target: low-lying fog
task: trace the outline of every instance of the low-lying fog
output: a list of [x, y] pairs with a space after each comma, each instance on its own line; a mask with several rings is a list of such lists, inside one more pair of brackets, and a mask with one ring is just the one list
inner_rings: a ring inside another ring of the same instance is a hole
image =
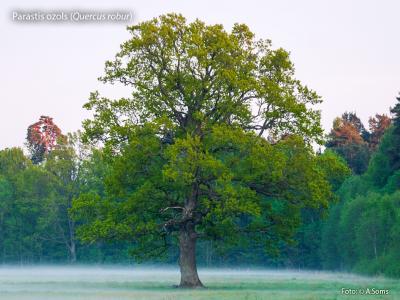
[[[22, 266], [10, 266], [6, 267], [0, 267], [0, 285], [7, 283], [14, 283], [27, 282], [32, 283], [36, 282], [40, 283], [47, 282], [106, 282], [151, 281], [179, 281], [179, 269], [171, 267], [125, 267], [103, 266], [99, 267], [75, 266], [34, 266], [30, 267]], [[199, 268], [199, 276], [202, 278], [223, 277], [242, 278], [254, 278], [256, 277], [274, 279], [307, 279], [330, 280], [340, 278], [355, 281], [361, 281], [370, 280], [370, 278], [359, 276], [352, 274], [315, 271], [279, 270], [268, 270], [244, 268], [240, 269], [205, 269]]]
[[[331, 288], [334, 284], [331, 293], [338, 292], [340, 286], [366, 286], [371, 284], [376, 286], [395, 285], [399, 283], [382, 278], [371, 278], [342, 273], [335, 273], [308, 271], [278, 270], [225, 269], [199, 269], [199, 276], [208, 289], [201, 291], [188, 291], [172, 288], [173, 284], [179, 284], [179, 272], [178, 268], [144, 267], [86, 267], [82, 266], [66, 267], [20, 267], [14, 266], [12, 267], [0, 267], [0, 300], [17, 299], [41, 300], [76, 299], [161, 299], [165, 300], [182, 299], [219, 299], [264, 299], [262, 295], [272, 290], [285, 292], [285, 289], [299, 288], [303, 293], [314, 293], [312, 286], [318, 283], [321, 288], [325, 284]], [[279, 295], [275, 295], [278, 300]]]

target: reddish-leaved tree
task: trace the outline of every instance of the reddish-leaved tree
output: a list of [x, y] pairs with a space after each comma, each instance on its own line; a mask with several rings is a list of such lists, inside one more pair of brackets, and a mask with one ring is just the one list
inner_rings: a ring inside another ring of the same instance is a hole
[[379, 143], [386, 130], [390, 125], [391, 121], [390, 117], [385, 114], [376, 114], [375, 117], [370, 117], [369, 120], [370, 137], [369, 143], [371, 148], [375, 149]]
[[27, 132], [27, 146], [29, 150], [31, 155], [31, 159], [33, 163], [37, 164], [43, 161], [45, 157], [45, 155], [52, 151], [56, 147], [58, 138], [63, 137], [60, 128], [53, 122], [53, 118], [46, 116], [41, 116], [39, 121], [29, 126]]

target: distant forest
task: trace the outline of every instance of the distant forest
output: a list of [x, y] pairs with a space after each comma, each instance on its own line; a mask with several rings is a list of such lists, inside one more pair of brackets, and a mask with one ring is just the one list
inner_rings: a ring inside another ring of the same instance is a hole
[[[378, 114], [370, 118], [367, 129], [354, 112], [347, 112], [334, 120], [332, 129], [327, 137], [324, 151], [320, 150], [318, 155], [336, 154], [346, 163], [351, 171], [343, 183], [343, 174], [338, 174], [337, 182], [333, 181], [336, 199], [327, 210], [304, 208], [301, 213], [301, 225], [290, 243], [283, 243], [274, 255], [267, 253], [257, 244], [247, 240], [229, 244], [207, 241], [198, 242], [197, 257], [199, 265], [210, 267], [219, 265], [228, 266], [246, 266], [281, 267], [313, 269], [344, 270], [367, 274], [382, 274], [395, 277], [400, 277], [400, 164], [400, 102], [391, 110], [393, 118]], [[80, 221], [75, 221], [71, 212], [72, 203], [79, 195], [94, 192], [100, 196], [105, 194], [105, 185], [111, 162], [102, 150], [81, 143], [80, 132], [64, 135], [50, 117], [43, 116], [39, 121], [28, 128], [26, 150], [19, 148], [8, 148], [0, 151], [0, 262], [4, 264], [73, 263], [135, 263], [130, 252], [132, 244], [124, 241], [102, 242], [83, 244], [77, 237], [77, 226]], [[171, 248], [165, 257], [155, 262], [174, 263], [178, 260], [178, 249]]]

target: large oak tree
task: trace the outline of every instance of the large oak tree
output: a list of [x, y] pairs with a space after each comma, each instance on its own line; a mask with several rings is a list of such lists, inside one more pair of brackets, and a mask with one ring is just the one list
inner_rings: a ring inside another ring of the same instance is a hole
[[81, 223], [78, 233], [83, 240], [89, 242], [100, 240], [134, 240], [133, 253], [142, 258], [162, 256], [171, 245], [178, 244], [180, 252], [181, 287], [198, 287], [202, 285], [197, 273], [196, 258], [196, 240], [211, 239], [226, 243], [236, 243], [245, 237], [261, 243], [271, 252], [275, 252], [279, 243], [289, 240], [300, 221], [300, 210], [304, 207], [322, 208], [332, 198], [327, 169], [319, 163], [310, 144], [321, 139], [320, 112], [312, 107], [321, 102], [316, 93], [300, 83], [294, 76], [294, 68], [285, 49], [272, 49], [270, 40], [257, 40], [245, 24], [235, 24], [230, 32], [225, 31], [222, 25], [207, 25], [198, 20], [188, 24], [182, 15], [169, 14], [128, 28], [131, 38], [121, 45], [121, 49], [113, 61], [106, 62], [105, 75], [100, 79], [105, 83], [121, 83], [131, 89], [130, 97], [118, 99], [107, 99], [94, 92], [85, 107], [94, 112], [94, 117], [84, 122], [86, 142], [100, 142], [113, 164], [105, 183], [107, 192], [102, 196], [91, 193], [82, 195], [74, 201], [72, 212]]

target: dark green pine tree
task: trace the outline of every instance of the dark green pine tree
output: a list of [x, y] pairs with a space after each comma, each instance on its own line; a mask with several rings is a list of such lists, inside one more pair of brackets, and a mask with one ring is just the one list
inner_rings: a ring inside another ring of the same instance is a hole
[[400, 95], [399, 93], [399, 97], [396, 98], [398, 102], [397, 103], [394, 107], [390, 110], [393, 116], [392, 120], [394, 127], [394, 134], [400, 136]]
[[391, 165], [393, 170], [399, 170], [400, 168], [400, 96], [396, 98], [397, 102], [395, 106], [390, 110], [393, 116], [392, 119], [393, 128], [392, 141], [392, 145], [393, 146], [388, 149], [388, 154], [390, 165]]

